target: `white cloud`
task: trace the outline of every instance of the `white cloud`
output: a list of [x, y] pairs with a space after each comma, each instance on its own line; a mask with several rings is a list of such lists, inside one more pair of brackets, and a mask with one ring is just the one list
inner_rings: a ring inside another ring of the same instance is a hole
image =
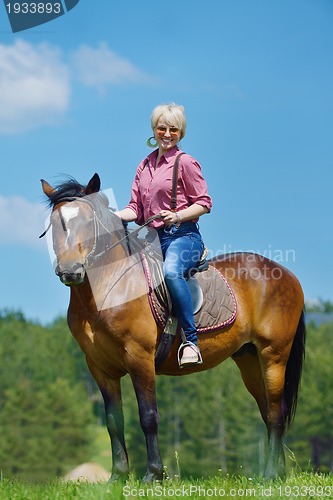
[[65, 54], [59, 49], [46, 43], [32, 44], [19, 39], [12, 45], [0, 45], [0, 133], [19, 133], [42, 126], [57, 123], [61, 117], [65, 115], [69, 108], [72, 85], [74, 79], [81, 84], [99, 90], [104, 90], [111, 85], [138, 84], [150, 84], [155, 80], [128, 60], [119, 56], [103, 42], [96, 49], [84, 44], [65, 58]]
[[97, 88], [99, 90], [104, 90], [106, 86], [110, 85], [133, 84], [151, 83], [154, 79], [126, 59], [121, 57], [108, 47], [106, 43], [101, 43], [97, 48], [93, 48], [87, 45], [83, 45], [77, 49], [72, 58], [74, 71], [77, 78], [84, 85]]
[[38, 237], [44, 231], [45, 223], [48, 213], [40, 203], [33, 203], [21, 197], [16, 196], [8, 197], [0, 196], [0, 246], [4, 246], [12, 244], [33, 247], [37, 247], [41, 249], [46, 249], [45, 244], [41, 243]]
[[19, 132], [31, 129], [38, 126], [52, 123], [68, 110], [70, 96], [70, 87], [69, 72], [67, 66], [61, 61], [60, 52], [47, 44], [34, 45], [18, 39], [12, 46], [0, 45], [0, 132]]

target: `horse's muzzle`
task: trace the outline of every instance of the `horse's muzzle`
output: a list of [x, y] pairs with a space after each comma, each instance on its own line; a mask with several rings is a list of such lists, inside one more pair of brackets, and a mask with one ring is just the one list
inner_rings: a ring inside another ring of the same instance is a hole
[[85, 270], [82, 264], [77, 263], [69, 267], [63, 268], [59, 263], [55, 270], [56, 275], [60, 278], [60, 281], [64, 284], [68, 286], [76, 285], [80, 285], [84, 280], [85, 274]]

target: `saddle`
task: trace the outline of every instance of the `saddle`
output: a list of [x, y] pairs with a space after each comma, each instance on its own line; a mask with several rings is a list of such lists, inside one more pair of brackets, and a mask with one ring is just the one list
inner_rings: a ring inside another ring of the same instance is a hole
[[[199, 263], [198, 267], [193, 269], [187, 280], [191, 292], [194, 311], [194, 317], [198, 334], [210, 332], [220, 329], [232, 323], [236, 317], [237, 308], [235, 296], [228, 282], [220, 271], [206, 261]], [[155, 362], [156, 369], [160, 367], [165, 359], [178, 333], [183, 339], [184, 335], [173, 312], [171, 299], [163, 277], [163, 260], [159, 252], [156, 252], [152, 246], [148, 245], [141, 253], [142, 263], [146, 280], [149, 303], [156, 322], [163, 330], [156, 353]]]

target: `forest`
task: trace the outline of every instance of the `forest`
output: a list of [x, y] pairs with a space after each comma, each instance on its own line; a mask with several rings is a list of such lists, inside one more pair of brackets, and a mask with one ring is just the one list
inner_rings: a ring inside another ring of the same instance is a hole
[[[105, 433], [105, 447], [109, 450], [102, 400], [97, 387], [87, 369], [84, 356], [69, 332], [65, 318], [57, 318], [52, 324], [44, 326], [26, 319], [20, 311], [1, 311], [0, 316], [0, 463], [1, 477], [43, 482], [62, 475], [81, 463], [91, 461], [96, 452], [96, 436]], [[230, 359], [218, 367], [199, 374], [181, 377], [159, 377], [157, 387], [160, 418], [160, 447], [165, 466], [169, 474], [200, 478], [216, 474], [259, 474], [263, 471], [266, 443], [266, 431], [255, 402], [245, 388], [235, 363]], [[286, 440], [287, 465], [289, 469], [326, 472], [333, 471], [333, 405], [331, 383], [333, 379], [333, 365], [331, 361], [333, 344], [333, 323], [316, 324], [310, 321], [307, 326], [306, 356], [296, 417]], [[125, 428], [131, 468], [138, 478], [145, 471], [145, 444], [139, 423], [137, 406], [130, 380], [125, 376], [122, 384], [125, 412]]]

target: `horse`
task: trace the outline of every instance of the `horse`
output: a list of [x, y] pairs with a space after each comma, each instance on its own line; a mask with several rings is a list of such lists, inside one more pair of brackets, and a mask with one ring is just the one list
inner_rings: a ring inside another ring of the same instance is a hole
[[42, 179], [42, 188], [51, 209], [50, 224], [56, 261], [55, 274], [71, 289], [67, 318], [70, 331], [85, 354], [88, 367], [99, 388], [104, 400], [107, 427], [111, 442], [112, 458], [112, 473], [109, 481], [126, 478], [129, 473], [128, 456], [124, 436], [124, 423], [120, 382], [122, 377], [129, 374], [136, 393], [141, 427], [146, 439], [147, 467], [143, 481], [150, 482], [163, 479], [163, 468], [158, 441], [158, 411], [156, 399], [156, 375], [162, 374], [176, 376], [188, 374], [212, 368], [231, 357], [238, 366], [245, 386], [256, 401], [268, 433], [267, 456], [264, 477], [269, 478], [283, 477], [286, 471], [283, 439], [294, 418], [305, 351], [304, 295], [298, 279], [282, 265], [255, 253], [232, 253], [219, 255], [209, 260], [209, 265], [217, 268], [228, 280], [237, 300], [237, 314], [233, 323], [219, 330], [199, 335], [199, 344], [204, 363], [180, 371], [177, 361], [177, 351], [181, 340], [176, 340], [161, 367], [156, 370], [154, 360], [162, 330], [153, 317], [147, 296], [145, 277], [140, 259], [131, 254], [124, 238], [124, 229], [119, 217], [109, 208], [107, 198], [100, 188], [101, 180], [96, 173], [85, 186], [72, 178], [54, 187]]

